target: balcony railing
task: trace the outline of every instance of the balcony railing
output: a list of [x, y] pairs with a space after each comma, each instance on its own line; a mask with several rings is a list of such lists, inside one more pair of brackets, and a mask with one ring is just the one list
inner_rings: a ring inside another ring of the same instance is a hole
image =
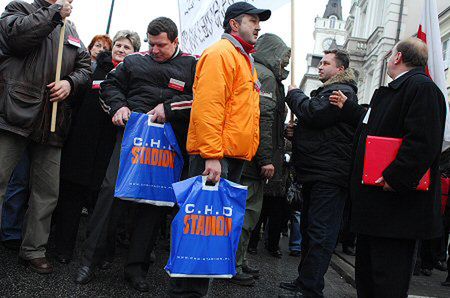
[[346, 41], [344, 45], [344, 48], [352, 55], [364, 56], [366, 54], [367, 46], [367, 40], [363, 38], [349, 37]]

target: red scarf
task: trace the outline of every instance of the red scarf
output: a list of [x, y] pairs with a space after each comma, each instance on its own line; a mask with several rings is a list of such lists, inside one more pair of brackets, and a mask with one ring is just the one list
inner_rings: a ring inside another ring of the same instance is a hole
[[112, 59], [112, 62], [114, 66], [115, 69], [119, 63], [120, 65], [120, 62], [118, 61], [114, 61], [116, 60]]
[[240, 43], [247, 54], [251, 54], [255, 52], [254, 45], [251, 44], [245, 41], [240, 37], [238, 35], [232, 34], [231, 35]]

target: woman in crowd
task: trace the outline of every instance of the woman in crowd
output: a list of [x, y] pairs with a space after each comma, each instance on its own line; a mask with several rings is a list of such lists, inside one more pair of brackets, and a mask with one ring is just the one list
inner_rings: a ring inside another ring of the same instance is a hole
[[[93, 209], [97, 195], [104, 177], [115, 142], [116, 130], [108, 114], [103, 111], [99, 101], [99, 85], [109, 72], [119, 64], [129, 54], [140, 50], [140, 38], [137, 33], [127, 30], [118, 31], [112, 42], [112, 52], [103, 51], [99, 53], [90, 49], [91, 55], [95, 55], [96, 67], [92, 77], [92, 88], [85, 93], [84, 98], [76, 112], [69, 137], [62, 152], [61, 163], [61, 178], [60, 193], [55, 221], [56, 225], [56, 246], [57, 260], [62, 263], [70, 263], [76, 241], [82, 207], [87, 206]], [[96, 41], [91, 49], [96, 49]], [[108, 44], [107, 39], [104, 43]]]
[[94, 72], [96, 68], [97, 64], [97, 58], [100, 53], [103, 52], [111, 51], [112, 47], [112, 42], [109, 36], [107, 35], [98, 35], [94, 36], [90, 43], [88, 47], [88, 50], [90, 54], [92, 71]]

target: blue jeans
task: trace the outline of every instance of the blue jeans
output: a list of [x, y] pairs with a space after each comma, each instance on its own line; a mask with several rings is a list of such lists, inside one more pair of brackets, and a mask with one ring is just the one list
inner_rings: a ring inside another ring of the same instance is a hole
[[303, 184], [302, 192], [304, 201], [303, 202], [301, 221], [301, 233], [303, 238], [302, 245], [302, 255], [300, 264], [298, 268], [299, 275], [295, 283], [302, 289], [302, 293], [308, 297], [323, 297], [324, 280], [324, 276], [328, 269], [337, 241], [340, 229], [344, 207], [348, 191], [346, 188], [333, 184], [319, 181]]
[[20, 161], [15, 168], [12, 174], [7, 187], [5, 195], [5, 199], [3, 203], [2, 214], [1, 231], [0, 236], [1, 240], [18, 240], [22, 238], [22, 226], [27, 206], [29, 194], [30, 161], [27, 150], [25, 151]]
[[292, 251], [301, 251], [301, 247], [302, 237], [300, 229], [301, 213], [300, 211], [292, 211], [290, 218], [290, 229], [289, 246], [289, 250]]

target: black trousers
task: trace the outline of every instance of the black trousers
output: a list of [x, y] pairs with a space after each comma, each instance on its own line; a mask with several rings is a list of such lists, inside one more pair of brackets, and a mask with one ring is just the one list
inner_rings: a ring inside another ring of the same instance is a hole
[[432, 270], [436, 266], [440, 256], [442, 243], [443, 239], [442, 240], [443, 236], [442, 237], [431, 239], [422, 240], [420, 243], [420, 249], [421, 269], [425, 269]]
[[418, 241], [411, 239], [396, 239], [357, 234], [355, 274], [357, 291], [358, 298], [406, 298], [408, 295], [409, 284], [411, 280]]
[[349, 198], [348, 198], [345, 204], [343, 216], [343, 219], [341, 232], [342, 248], [354, 248], [355, 246], [356, 235], [351, 230], [351, 202]]
[[62, 179], [60, 185], [60, 190], [58, 202], [55, 212], [55, 222], [56, 229], [55, 234], [56, 250], [58, 254], [70, 259], [72, 258], [73, 252], [76, 242], [81, 216], [82, 207], [89, 205], [91, 197], [97, 197], [98, 191], [91, 189], [88, 187]]
[[[170, 278], [170, 284], [168, 293], [170, 297], [190, 298], [197, 297], [203, 297], [207, 295], [209, 286], [210, 279], [206, 278]], [[230, 180], [239, 184], [243, 169], [244, 161], [230, 158], [225, 158], [221, 160], [222, 172], [221, 177]], [[190, 157], [189, 168], [189, 177], [197, 176], [202, 174], [205, 168], [205, 160], [200, 157], [200, 155], [194, 155]]]
[[347, 189], [337, 185], [324, 182], [319, 181], [310, 183], [304, 183], [302, 188], [303, 200], [304, 198], [301, 219], [302, 249], [301, 261], [298, 268], [299, 275], [296, 282], [302, 289], [302, 293], [306, 296], [311, 297], [323, 297], [324, 280], [324, 276], [328, 269], [336, 244], [340, 229], [344, 207], [347, 196]]
[[130, 244], [124, 270], [124, 274], [131, 277], [136, 276], [146, 276], [150, 263], [150, 254], [154, 244], [154, 239], [153, 234], [157, 229], [164, 214], [163, 208], [147, 204], [142, 204], [121, 200], [114, 197], [114, 192], [119, 166], [121, 142], [124, 133], [121, 131], [118, 136], [105, 177], [100, 190], [95, 208], [89, 222], [89, 236], [85, 242], [81, 261], [82, 265], [89, 266], [95, 266], [105, 259], [109, 259], [112, 252], [110, 245], [111, 242], [116, 242], [111, 239], [115, 233], [110, 232], [116, 230], [125, 209], [128, 205], [133, 209], [134, 217], [134, 228], [131, 235]]
[[289, 219], [290, 211], [285, 197], [279, 196], [280, 197], [270, 196], [264, 196], [262, 211], [259, 220], [251, 234], [251, 235], [248, 247], [256, 249], [260, 238], [260, 234], [262, 224], [264, 223], [266, 229], [268, 229], [268, 237], [267, 241], [266, 246], [269, 251], [275, 251], [279, 250], [279, 243], [283, 227], [285, 227]]
[[279, 197], [271, 196], [267, 196], [268, 207], [268, 220], [267, 224], [268, 232], [268, 251], [275, 251], [279, 250], [279, 243], [281, 235], [282, 229], [286, 226], [289, 219], [289, 207], [286, 200], [286, 196], [277, 196]]

